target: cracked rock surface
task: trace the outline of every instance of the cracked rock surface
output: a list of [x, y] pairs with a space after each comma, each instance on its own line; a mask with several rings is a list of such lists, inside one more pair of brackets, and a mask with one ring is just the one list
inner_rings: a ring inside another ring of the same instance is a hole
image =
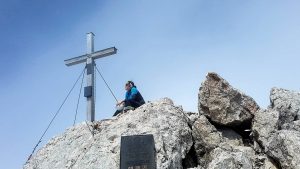
[[220, 124], [228, 126], [236, 126], [246, 121], [250, 121], [255, 113], [259, 108], [256, 102], [250, 97], [246, 95], [238, 90], [234, 88], [224, 79], [215, 73], [208, 73], [205, 80], [202, 84], [199, 91], [199, 100], [198, 107], [199, 111], [208, 117], [213, 121]]
[[133, 111], [119, 114], [118, 116], [88, 124], [94, 131], [94, 137], [84, 122], [68, 129], [60, 135], [52, 139], [44, 146], [37, 151], [34, 155], [22, 168], [27, 169], [73, 168], [78, 169], [119, 169], [120, 155], [120, 140], [121, 136], [148, 134], [153, 134], [154, 137], [157, 169], [300, 169], [300, 93], [278, 88], [271, 89], [270, 96], [270, 106], [266, 109], [261, 109], [253, 99], [230, 85], [226, 80], [216, 73], [208, 73], [205, 80], [201, 85], [198, 95], [198, 112], [191, 112], [185, 111], [179, 106], [175, 106], [171, 99], [165, 98], [147, 103]]
[[168, 168], [181, 169], [183, 160], [193, 144], [191, 130], [188, 125], [187, 118], [180, 107], [176, 107], [170, 99], [165, 98], [160, 100], [148, 103], [133, 111], [129, 111], [111, 119], [99, 121], [94, 123], [90, 123], [90, 127], [96, 128], [94, 138], [92, 136], [85, 123], [82, 123], [70, 128], [60, 135], [52, 139], [43, 147], [25, 164], [24, 169], [51, 169], [56, 168], [60, 169], [64, 168], [91, 169], [118, 169], [120, 157], [120, 136], [143, 134], [153, 134], [155, 142], [157, 162], [158, 168]]
[[281, 168], [288, 169], [296, 169], [300, 168], [300, 123], [298, 119], [299, 115], [300, 101], [300, 93], [293, 91], [289, 91], [284, 89], [276, 88], [272, 88], [270, 94], [271, 105], [269, 106], [268, 110], [260, 110], [256, 115], [252, 123], [252, 128], [254, 137], [259, 144], [262, 148], [264, 153], [276, 161]]
[[271, 105], [270, 106], [271, 108], [279, 111], [280, 113], [280, 117], [279, 126], [281, 126], [287, 123], [290, 123], [296, 120], [300, 120], [300, 93], [294, 92], [296, 91], [291, 91], [279, 88], [272, 88], [270, 94]]

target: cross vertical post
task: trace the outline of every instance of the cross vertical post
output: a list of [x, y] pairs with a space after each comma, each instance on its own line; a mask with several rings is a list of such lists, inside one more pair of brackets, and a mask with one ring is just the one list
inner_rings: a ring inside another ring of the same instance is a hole
[[[88, 90], [90, 94], [86, 96], [87, 98], [87, 120], [93, 122], [95, 119], [95, 89], [94, 69], [95, 63], [93, 58], [92, 57], [88, 57], [86, 62], [87, 66], [87, 72], [86, 70], [87, 75], [87, 77], [86, 75], [87, 81], [86, 90]], [[94, 35], [91, 31], [90, 33], [87, 33], [87, 54], [90, 55], [94, 52]]]
[[84, 95], [87, 99], [87, 120], [93, 122], [95, 119], [95, 95], [96, 97], [95, 88], [95, 60], [98, 59], [112, 55], [117, 53], [117, 48], [113, 47], [108, 48], [94, 52], [94, 35], [92, 32], [88, 33], [87, 34], [87, 54], [86, 54], [76, 57], [64, 60], [65, 64], [65, 65], [70, 66], [77, 65], [75, 64], [85, 63], [86, 65], [86, 72], [87, 84], [85, 88], [84, 89]]

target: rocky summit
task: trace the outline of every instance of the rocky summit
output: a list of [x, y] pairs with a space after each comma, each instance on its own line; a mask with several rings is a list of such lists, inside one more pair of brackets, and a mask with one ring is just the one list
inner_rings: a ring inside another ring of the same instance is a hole
[[120, 154], [121, 136], [144, 135], [149, 134], [153, 135], [155, 147], [156, 169], [163, 169], [281, 169], [300, 169], [300, 93], [278, 88], [271, 89], [270, 96], [270, 105], [267, 109], [263, 109], [249, 96], [234, 88], [224, 79], [215, 73], [208, 73], [205, 80], [200, 87], [198, 97], [198, 112], [185, 112], [181, 106], [177, 106], [168, 98], [163, 98], [156, 101], [149, 102], [134, 110], [130, 110], [112, 118], [90, 123], [82, 123], [68, 129], [60, 135], [51, 139], [48, 143], [37, 151], [26, 163], [22, 168], [26, 169], [71, 169], [120, 169]]

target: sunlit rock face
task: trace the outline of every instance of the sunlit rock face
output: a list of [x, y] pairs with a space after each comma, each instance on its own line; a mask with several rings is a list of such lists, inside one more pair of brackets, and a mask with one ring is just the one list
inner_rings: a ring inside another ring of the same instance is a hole
[[259, 107], [253, 99], [238, 90], [234, 88], [224, 79], [215, 73], [208, 73], [205, 80], [202, 84], [200, 88], [198, 96], [199, 96], [199, 100], [198, 109], [206, 116], [212, 120], [212, 121], [221, 125], [230, 126], [237, 126], [252, 119]]
[[192, 112], [184, 111], [181, 106], [176, 106], [171, 99], [165, 98], [149, 102], [134, 110], [130, 110], [111, 118], [87, 124], [84, 122], [68, 129], [60, 135], [53, 138], [43, 147], [39, 149], [23, 167], [25, 169], [51, 169], [55, 168], [94, 169], [120, 169], [120, 156], [121, 136], [152, 134], [154, 138], [156, 169], [276, 169], [300, 169], [300, 121], [299, 117], [300, 105], [300, 94], [294, 91], [276, 88], [271, 89], [270, 96], [271, 103], [267, 109], [261, 109], [251, 97], [234, 88], [224, 79], [216, 73], [208, 73], [205, 81], [201, 84], [198, 95], [198, 112]]

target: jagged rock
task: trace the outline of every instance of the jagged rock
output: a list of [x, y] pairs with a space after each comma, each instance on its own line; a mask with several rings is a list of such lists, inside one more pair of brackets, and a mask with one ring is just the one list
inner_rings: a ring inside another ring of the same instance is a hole
[[287, 130], [294, 130], [300, 132], [300, 120], [296, 120], [298, 121], [294, 121], [291, 123], [286, 123], [280, 127], [282, 128], [280, 129]]
[[119, 168], [120, 152], [120, 136], [125, 135], [148, 134], [153, 134], [156, 148], [156, 156], [158, 169], [168, 168], [177, 169], [182, 169], [182, 161], [193, 145], [191, 130], [188, 125], [186, 117], [181, 108], [174, 106], [171, 100], [166, 98], [161, 100], [146, 104], [133, 111], [129, 111], [111, 119], [96, 122], [92, 125], [95, 129], [95, 134], [93, 138], [87, 126], [83, 123], [69, 129], [61, 135], [54, 138], [42, 148], [24, 165], [24, 169], [31, 169], [35, 168], [39, 169], [66, 168], [76, 168], [81, 169], [88, 168], [115, 169]]
[[[240, 149], [228, 150], [219, 147], [217, 148], [216, 148], [210, 153], [209, 158], [211, 159], [207, 166], [208, 169], [252, 169], [253, 167], [253, 163], [251, 157], [247, 152], [242, 151], [238, 150]], [[254, 152], [252, 149], [253, 153], [253, 157], [254, 156]]]
[[267, 154], [272, 157], [279, 162], [282, 168], [287, 169], [299, 169], [300, 167], [300, 132], [297, 131], [281, 130], [275, 134], [267, 145], [266, 144], [267, 150]]
[[258, 145], [260, 144], [256, 142], [258, 141], [253, 140], [253, 150], [254, 148], [255, 152], [260, 153], [264, 152], [263, 151], [260, 145]]
[[208, 73], [205, 82], [201, 84], [200, 90], [198, 95], [199, 99], [198, 107], [200, 115], [202, 112], [207, 116], [213, 121], [220, 124], [230, 126], [236, 126], [246, 121], [250, 121], [255, 113], [259, 108], [256, 102], [250, 97], [235, 89], [225, 80], [215, 73]]
[[221, 133], [217, 131], [217, 130], [208, 120], [204, 115], [200, 115], [198, 119], [194, 122], [194, 124], [192, 128], [192, 133], [194, 141], [196, 153], [199, 161], [202, 157], [202, 155], [212, 150], [218, 146], [222, 141], [222, 137]]
[[191, 112], [185, 112], [185, 113], [187, 116], [189, 120], [189, 125], [192, 126], [193, 126], [194, 122], [199, 118], [199, 113]]
[[241, 136], [232, 130], [228, 128], [218, 129], [208, 121], [208, 120], [204, 115], [200, 115], [195, 122], [192, 128], [193, 139], [194, 141], [194, 145], [198, 161], [198, 164], [205, 168], [207, 165], [207, 159], [209, 155], [209, 153], [219, 146], [221, 144], [227, 144], [231, 146], [236, 146], [243, 145], [242, 139]]
[[[286, 169], [293, 169], [300, 168], [300, 93], [293, 92], [282, 89], [273, 88], [270, 95], [271, 105], [268, 110], [261, 110], [252, 98], [235, 89], [225, 80], [215, 73], [208, 73], [205, 81], [200, 88], [198, 96], [198, 103], [199, 113], [186, 112], [179, 106], [174, 106], [172, 100], [166, 98], [146, 104], [135, 110], [120, 114], [116, 117], [88, 124], [82, 123], [68, 129], [61, 135], [52, 139], [43, 147], [24, 165], [24, 169], [76, 168], [81, 169], [88, 168], [115, 169], [119, 168], [120, 154], [120, 136], [143, 134], [154, 134], [157, 169], [236, 169], [277, 169], [277, 166]], [[93, 137], [89, 129], [93, 129]]]
[[243, 145], [243, 141], [241, 136], [233, 130], [229, 128], [224, 128], [226, 127], [217, 130], [222, 133], [223, 141], [228, 143], [229, 144], [236, 146], [240, 146]]
[[286, 123], [290, 123], [296, 120], [300, 120], [300, 93], [283, 89], [277, 88], [272, 88], [271, 92], [270, 93], [271, 106], [270, 107], [279, 111], [280, 113], [280, 122], [279, 126], [281, 126]]
[[[282, 100], [283, 97], [278, 97], [283, 95], [281, 90], [277, 91], [275, 87], [270, 97], [274, 97], [272, 103], [274, 109], [263, 110], [259, 110], [255, 115], [252, 125], [252, 129], [254, 137], [258, 143], [262, 146], [262, 150], [278, 162], [282, 168], [293, 169], [300, 168], [300, 155], [299, 157], [300, 149], [300, 142], [299, 121], [291, 121], [287, 119], [292, 119], [293, 116], [291, 112], [296, 112], [286, 109], [288, 107]], [[292, 99], [290, 99], [288, 105], [294, 105]], [[288, 92], [284, 90], [284, 93], [288, 93]], [[276, 95], [277, 99], [275, 99], [274, 95]], [[279, 130], [280, 128], [286, 130]], [[274, 94], [275, 93], [281, 93], [279, 94]], [[282, 126], [279, 125], [282, 124]]]
[[278, 167], [274, 164], [273, 160], [268, 157], [265, 155], [259, 155], [257, 156], [256, 157], [254, 162], [255, 164], [254, 169], [278, 169]]
[[262, 110], [257, 111], [253, 120], [252, 124], [252, 128], [253, 134], [257, 141], [265, 148], [270, 138], [278, 129], [279, 117], [279, 112], [275, 110], [264, 110], [260, 109]]
[[186, 168], [189, 169], [205, 169], [203, 167], [199, 166], [191, 168]]
[[230, 145], [226, 143], [222, 143], [219, 147], [213, 150], [209, 155], [208, 161], [209, 161], [206, 167], [206, 168], [211, 169], [252, 169], [250, 168], [257, 169], [277, 169], [277, 168], [273, 161], [265, 155], [257, 155], [254, 150], [250, 147], [242, 146], [236, 146]]

